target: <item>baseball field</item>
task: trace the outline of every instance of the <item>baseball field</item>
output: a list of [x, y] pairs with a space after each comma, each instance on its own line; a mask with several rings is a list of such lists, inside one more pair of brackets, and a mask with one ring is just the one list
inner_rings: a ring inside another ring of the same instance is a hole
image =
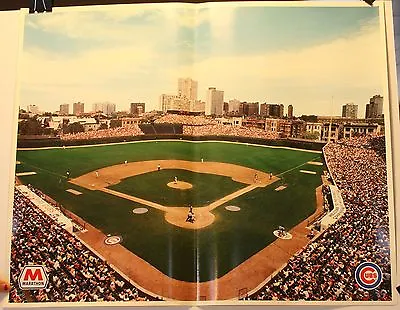
[[[317, 205], [316, 190], [321, 184], [321, 174], [324, 168], [321, 153], [295, 149], [267, 147], [236, 143], [172, 141], [151, 141], [99, 146], [25, 150], [18, 150], [16, 172], [35, 172], [36, 174], [18, 177], [23, 183], [32, 185], [54, 199], [98, 231], [100, 237], [109, 234], [123, 237], [121, 246], [162, 275], [174, 280], [179, 284], [214, 281], [232, 273], [262, 250], [274, 243], [278, 239], [273, 233], [280, 224], [289, 231], [314, 213]], [[136, 260], [117, 259], [113, 256], [112, 261], [121, 270], [129, 269]], [[196, 218], [194, 223], [186, 222], [189, 206], [193, 207]], [[279, 248], [290, 257], [297, 247], [292, 245], [286, 250], [284, 242]], [[116, 246], [109, 246], [105, 249], [98, 249], [104, 256], [111, 255]], [[152, 288], [146, 286], [146, 280], [132, 279], [151, 292]], [[82, 234], [82, 238], [90, 245], [91, 241]], [[274, 262], [273, 252], [269, 252], [270, 261]], [[139, 208], [148, 212], [132, 212]], [[157, 294], [169, 295], [163, 290]], [[252, 277], [253, 271], [248, 271], [248, 276]], [[256, 275], [266, 278], [267, 274]]]

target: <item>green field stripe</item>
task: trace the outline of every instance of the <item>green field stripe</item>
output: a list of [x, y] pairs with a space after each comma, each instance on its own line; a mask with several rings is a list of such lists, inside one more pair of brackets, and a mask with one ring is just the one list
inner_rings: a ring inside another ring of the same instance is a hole
[[307, 164], [308, 164], [309, 161], [313, 161], [321, 157], [318, 157], [320, 156], [316, 157], [310, 160], [299, 165], [285, 171], [281, 173], [277, 174], [277, 176], [281, 176], [296, 169], [301, 167]]

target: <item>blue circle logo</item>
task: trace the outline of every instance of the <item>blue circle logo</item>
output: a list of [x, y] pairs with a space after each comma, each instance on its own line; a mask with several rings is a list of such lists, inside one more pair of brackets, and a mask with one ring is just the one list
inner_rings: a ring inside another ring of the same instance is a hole
[[355, 279], [358, 285], [362, 288], [368, 290], [372, 290], [376, 288], [381, 284], [382, 280], [382, 272], [379, 266], [374, 263], [370, 262], [364, 262], [357, 266], [355, 273]]

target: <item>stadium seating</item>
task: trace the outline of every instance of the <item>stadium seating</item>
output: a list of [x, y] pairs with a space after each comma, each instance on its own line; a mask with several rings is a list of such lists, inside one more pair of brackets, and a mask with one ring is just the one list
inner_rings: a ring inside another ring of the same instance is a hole
[[[157, 300], [157, 299], [142, 292], [116, 272], [112, 267], [84, 245], [73, 235], [65, 230], [33, 204], [19, 191], [15, 189], [14, 204], [13, 231], [10, 268], [11, 272], [11, 283], [12, 289], [9, 296], [9, 302], [18, 302], [37, 301], [42, 302], [59, 301], [68, 302], [91, 301], [134, 301]], [[30, 264], [45, 265], [49, 279], [49, 283], [46, 289], [26, 291], [21, 291], [18, 287], [18, 278], [23, 267]]]
[[[289, 260], [288, 264], [260, 290], [245, 298], [253, 300], [315, 300], [362, 301], [391, 300], [390, 267], [389, 223], [388, 208], [388, 197], [386, 179], [385, 145], [384, 137], [359, 137], [328, 144], [324, 149], [325, 154], [332, 176], [341, 192], [346, 208], [346, 214], [321, 234], [318, 238]], [[377, 263], [383, 271], [383, 280], [378, 288], [368, 291], [361, 289], [355, 281], [354, 273], [357, 265], [364, 261], [371, 261]]]

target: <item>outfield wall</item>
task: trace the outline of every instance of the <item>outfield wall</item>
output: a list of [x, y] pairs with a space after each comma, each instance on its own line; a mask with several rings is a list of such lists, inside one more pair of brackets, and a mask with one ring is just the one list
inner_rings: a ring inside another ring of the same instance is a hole
[[326, 142], [321, 142], [287, 139], [278, 139], [270, 140], [258, 138], [241, 137], [233, 136], [220, 136], [216, 135], [202, 136], [180, 135], [142, 135], [138, 136], [118, 137], [103, 138], [87, 140], [89, 139], [79, 140], [61, 140], [60, 138], [44, 139], [39, 138], [37, 139], [25, 139], [19, 136], [17, 143], [17, 148], [31, 148], [54, 147], [70, 146], [89, 145], [112, 143], [135, 141], [162, 140], [163, 139], [179, 139], [193, 141], [206, 141], [210, 140], [217, 141], [224, 141], [246, 143], [275, 146], [279, 146], [312, 150], [321, 151]]

